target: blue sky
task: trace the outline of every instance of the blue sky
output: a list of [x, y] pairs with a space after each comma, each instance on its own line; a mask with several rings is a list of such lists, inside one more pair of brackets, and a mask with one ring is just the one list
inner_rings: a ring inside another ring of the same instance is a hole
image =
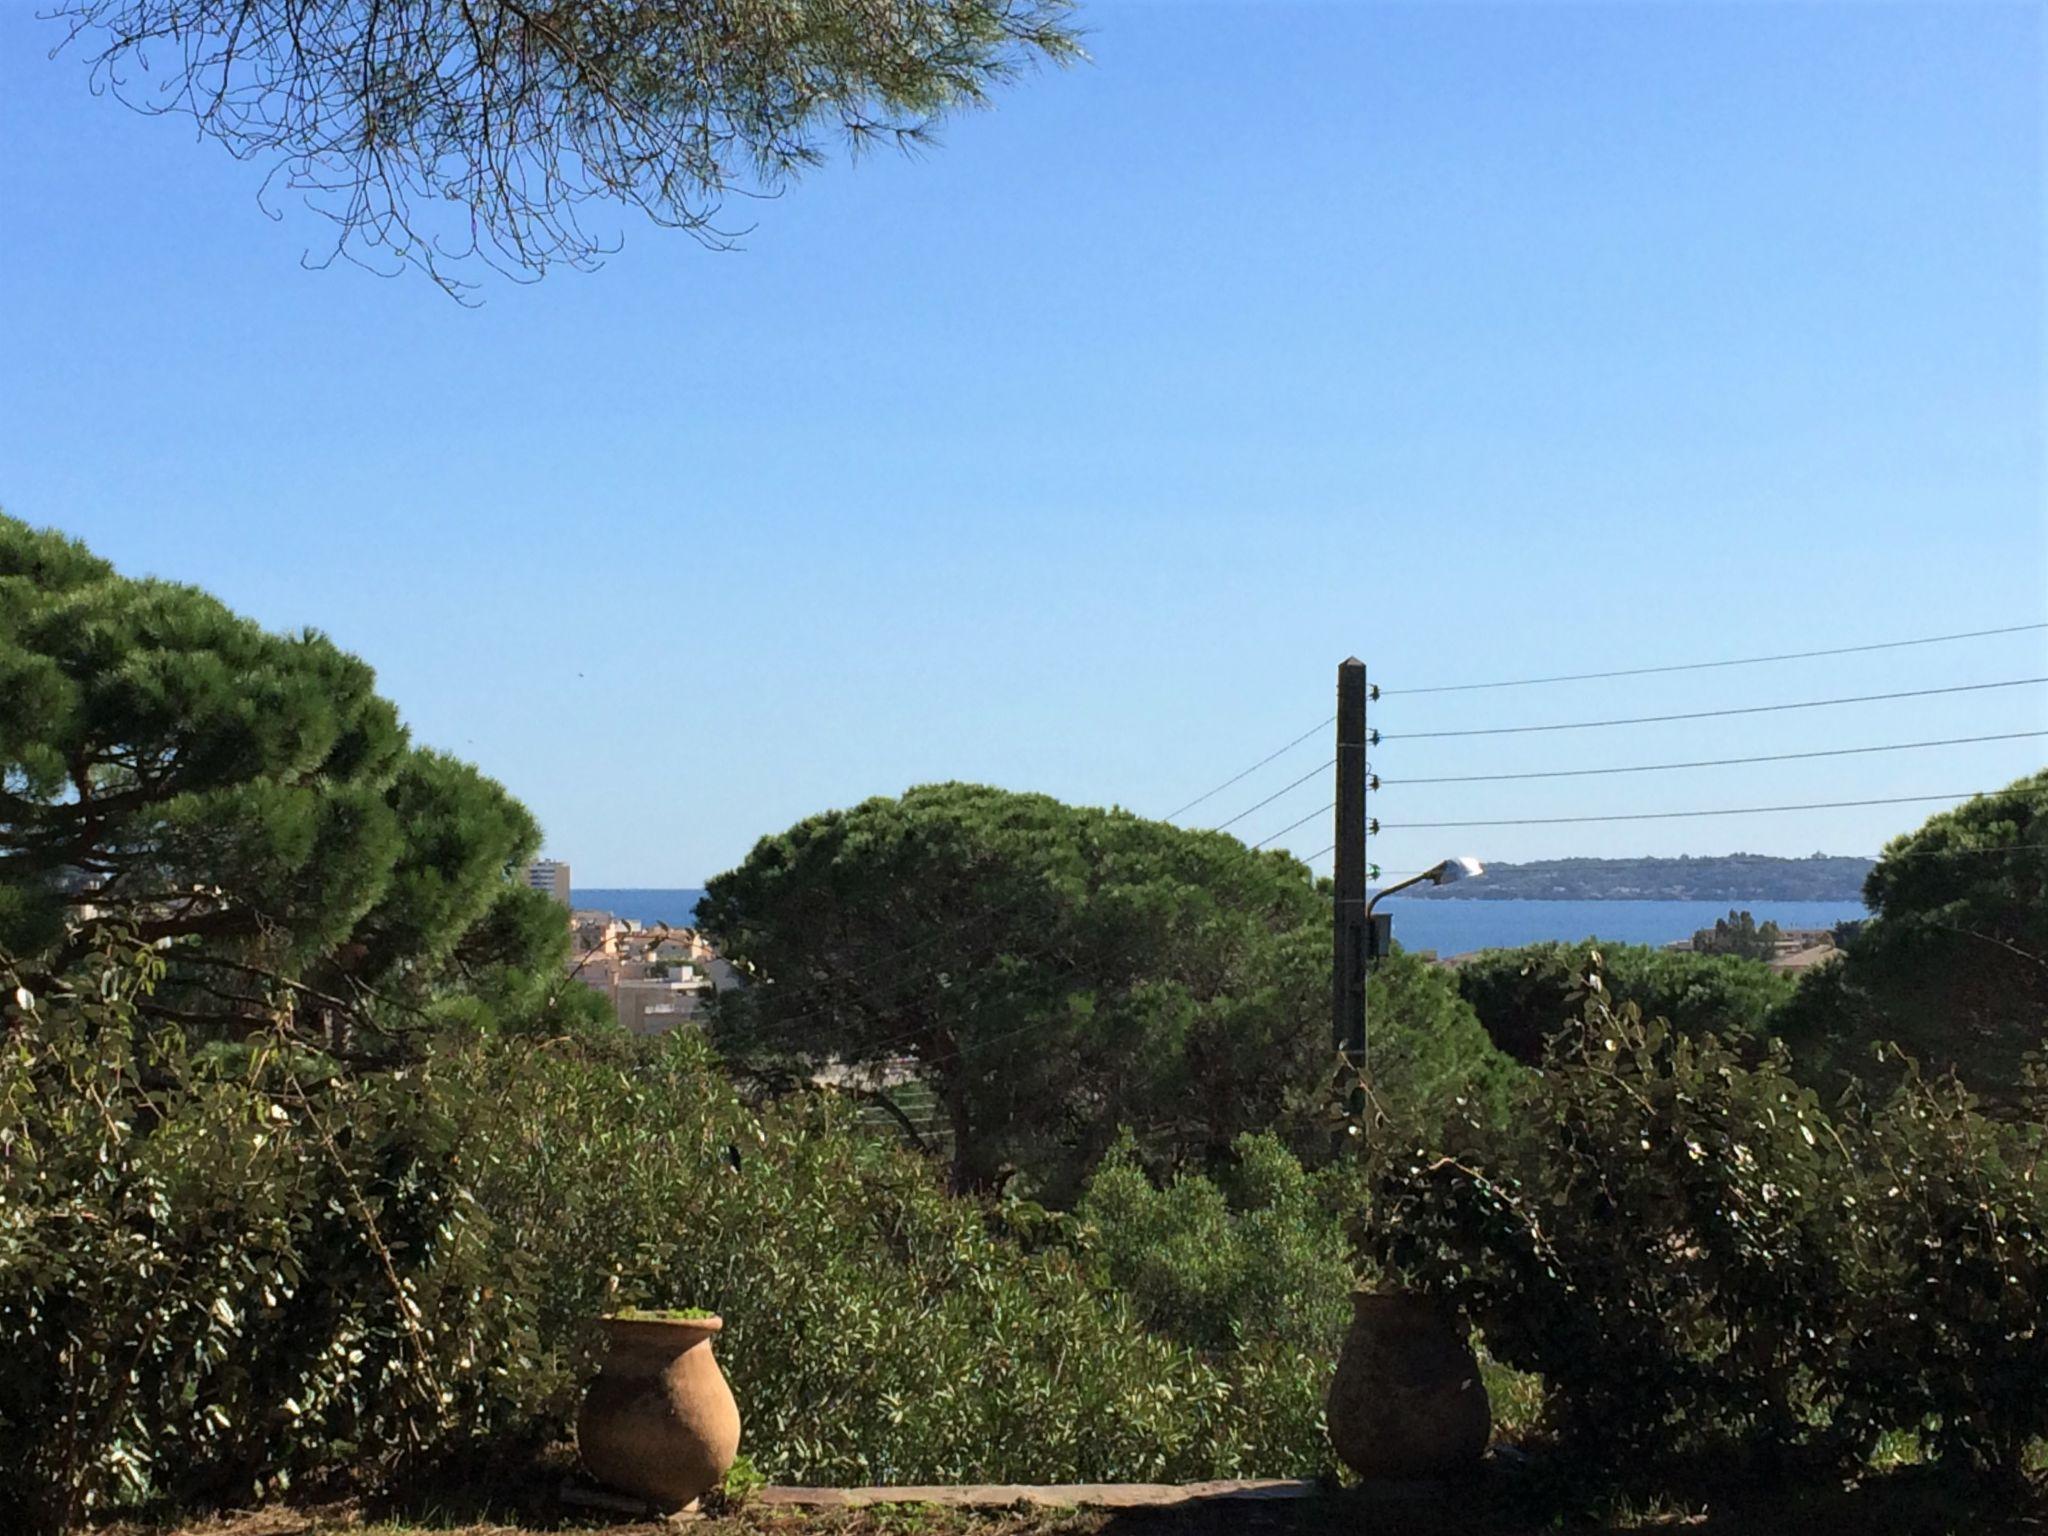
[[[744, 251], [721, 255], [625, 220], [626, 247], [599, 274], [486, 286], [481, 310], [460, 309], [422, 281], [300, 269], [320, 225], [257, 210], [257, 173], [181, 127], [99, 100], [31, 5], [0, 7], [0, 508], [78, 534], [125, 569], [197, 582], [273, 626], [316, 625], [371, 661], [421, 740], [477, 760], [532, 805], [583, 885], [693, 885], [804, 813], [956, 777], [1164, 813], [1327, 716], [1336, 661], [1355, 651], [1388, 688], [1839, 646], [2048, 619], [2044, 446], [2044, 22], [2032, 4], [1088, 4], [1091, 64], [1027, 79], [921, 159], [836, 160], [758, 212]], [[2003, 783], [2048, 757], [2042, 740], [1699, 772], [1387, 791], [1374, 808], [1388, 822], [1613, 813], [1967, 791]], [[2048, 688], [1618, 730], [1386, 744], [1375, 763], [1386, 777], [1730, 757], [2048, 727]], [[2048, 674], [2048, 636], [2041, 633], [1818, 662], [1509, 692], [1386, 699], [1375, 718], [1388, 733], [1660, 713]], [[1394, 870], [1448, 853], [1868, 852], [1933, 807], [1893, 806], [1747, 818], [1387, 834], [1374, 856]], [[1311, 743], [1189, 815], [1209, 825], [1317, 765]], [[1237, 826], [1256, 839], [1327, 801], [1311, 783]], [[1321, 817], [1282, 842], [1308, 854], [1331, 841]]]

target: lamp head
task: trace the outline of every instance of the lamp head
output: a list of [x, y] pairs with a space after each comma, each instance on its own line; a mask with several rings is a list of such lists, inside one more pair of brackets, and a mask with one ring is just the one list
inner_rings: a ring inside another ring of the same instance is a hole
[[1439, 886], [1459, 880], [1484, 875], [1484, 865], [1479, 859], [1469, 856], [1460, 856], [1443, 861], [1433, 868], [1426, 877], [1433, 884]]

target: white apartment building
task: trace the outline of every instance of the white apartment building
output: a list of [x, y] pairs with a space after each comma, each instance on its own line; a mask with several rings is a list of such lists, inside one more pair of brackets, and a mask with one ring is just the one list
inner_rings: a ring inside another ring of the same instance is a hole
[[526, 864], [516, 872], [515, 878], [521, 883], [550, 895], [565, 908], [571, 907], [571, 870], [568, 862], [542, 859]]

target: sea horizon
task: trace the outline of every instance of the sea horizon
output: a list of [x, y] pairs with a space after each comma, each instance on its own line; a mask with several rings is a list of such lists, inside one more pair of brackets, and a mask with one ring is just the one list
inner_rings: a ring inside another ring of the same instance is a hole
[[[1555, 899], [1530, 898], [1456, 902], [1408, 899], [1396, 895], [1381, 909], [1392, 916], [1394, 939], [1405, 948], [1449, 955], [1556, 940], [1661, 945], [1683, 940], [1732, 911], [1748, 910], [1758, 923], [1775, 922], [1782, 928], [1822, 929], [1871, 915], [1859, 900], [1791, 901], [1764, 898], [1707, 900]], [[702, 888], [580, 888], [572, 891], [575, 908], [602, 910], [646, 924], [692, 927]]]

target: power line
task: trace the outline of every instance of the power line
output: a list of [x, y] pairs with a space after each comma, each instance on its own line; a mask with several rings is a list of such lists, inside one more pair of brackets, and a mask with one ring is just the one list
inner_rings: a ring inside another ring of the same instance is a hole
[[2048, 629], [2048, 622], [2038, 622], [1983, 630], [1790, 653], [1732, 659], [1463, 684], [1383, 689], [1386, 696], [1433, 694], [1533, 686], [1582, 681], [1612, 679], [1840, 656], [2006, 635]]
[[1252, 845], [1254, 849], [1262, 849], [1279, 838], [1317, 818], [1336, 810], [1335, 801], [1324, 807], [1279, 830], [1259, 842]]
[[1508, 827], [1742, 815], [1969, 799], [1999, 791], [1974, 791], [1783, 805], [1739, 807], [1659, 812], [1552, 817], [1381, 823], [1384, 831], [1428, 829]]
[[1170, 821], [1199, 805], [1275, 760], [1334, 723], [1336, 717], [1332, 715], [1250, 766], [1203, 793], [1160, 819]]
[[2048, 682], [2048, 676], [1844, 697], [1648, 716], [1529, 725], [1395, 733], [1384, 735], [1385, 741], [1487, 736], [1614, 727], [1769, 713], [2037, 685]]
[[1225, 829], [1283, 796], [1292, 790], [1308, 782], [1334, 766], [1336, 761], [1334, 757], [1228, 820], [1217, 824], [1211, 830], [1220, 831]]
[[1387, 786], [1434, 785], [1595, 776], [1793, 761], [2033, 738], [2048, 736], [2048, 730], [2032, 730], [1955, 738], [1718, 759], [1592, 768], [1389, 779], [1382, 781]]
[[[1893, 854], [1867, 855], [1831, 855], [1826, 857], [1862, 859], [1877, 863], [1907, 858], [1934, 857], [1968, 857], [2039, 851], [2048, 854], [2048, 844], [2021, 843], [1994, 847], [1908, 850]], [[1333, 843], [1310, 855], [1302, 856], [1302, 862], [1310, 864], [1336, 851]], [[1503, 861], [1501, 868], [1516, 868], [1521, 866]], [[1384, 875], [1383, 879], [1401, 879], [1401, 875]], [[1738, 899], [1768, 900], [1754, 897]]]

